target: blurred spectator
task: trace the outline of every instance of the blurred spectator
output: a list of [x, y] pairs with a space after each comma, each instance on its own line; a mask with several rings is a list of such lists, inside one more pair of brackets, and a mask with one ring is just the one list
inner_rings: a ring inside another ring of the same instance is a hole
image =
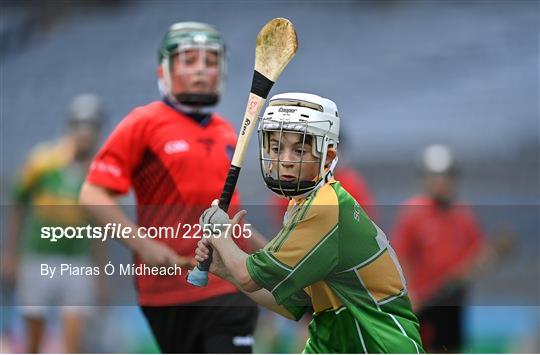
[[459, 170], [451, 151], [447, 147], [440, 145], [431, 145], [422, 153], [421, 168], [425, 192], [405, 201], [399, 212], [393, 235], [392, 243], [403, 266], [412, 300], [420, 321], [422, 340], [428, 352], [460, 352], [463, 344], [463, 309], [467, 293], [467, 283], [463, 282], [478, 265], [486, 262], [487, 250], [482, 229], [479, 226], [471, 209], [463, 203], [456, 200]]
[[93, 279], [89, 277], [56, 276], [52, 278], [41, 276], [40, 269], [42, 263], [59, 269], [60, 264], [67, 263], [73, 266], [90, 266], [92, 250], [88, 239], [60, 239], [53, 243], [48, 239], [41, 238], [41, 227], [68, 227], [87, 226], [91, 220], [78, 205], [78, 196], [95, 149], [104, 115], [100, 99], [91, 93], [75, 97], [70, 108], [67, 134], [56, 141], [40, 144], [32, 151], [16, 181], [13, 191], [13, 204], [7, 226], [5, 247], [2, 256], [2, 277], [9, 283], [16, 283], [16, 298], [24, 316], [27, 333], [26, 352], [39, 353], [45, 331], [46, 313], [50, 306], [61, 306], [64, 338], [64, 350], [69, 353], [77, 353], [82, 351], [81, 344], [84, 326], [84, 314], [93, 301]]

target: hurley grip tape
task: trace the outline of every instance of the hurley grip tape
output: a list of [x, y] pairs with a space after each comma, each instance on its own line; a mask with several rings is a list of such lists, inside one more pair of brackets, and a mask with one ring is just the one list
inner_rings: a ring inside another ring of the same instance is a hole
[[266, 99], [274, 83], [274, 82], [269, 79], [265, 76], [256, 70], [255, 69], [252, 81], [251, 93], [252, 93], [264, 99]]
[[188, 275], [187, 279], [190, 284], [201, 287], [206, 286], [208, 283], [208, 275], [207, 271], [200, 270], [200, 266], [196, 266]]
[[228, 211], [229, 207], [239, 176], [241, 168], [233, 165], [231, 165], [230, 169], [223, 188], [221, 196], [219, 200], [219, 207], [226, 212]]

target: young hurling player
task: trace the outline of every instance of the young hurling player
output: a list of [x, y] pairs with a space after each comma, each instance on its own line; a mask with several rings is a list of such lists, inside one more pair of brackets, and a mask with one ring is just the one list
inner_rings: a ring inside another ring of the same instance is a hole
[[[405, 281], [395, 254], [383, 232], [370, 220], [361, 207], [341, 185], [331, 177], [336, 164], [340, 121], [335, 103], [319, 96], [300, 93], [288, 93], [274, 96], [270, 101], [259, 126], [260, 160], [264, 183], [275, 193], [290, 199], [281, 232], [261, 250], [249, 255], [238, 248], [231, 237], [232, 228], [222, 228], [223, 234], [199, 241], [196, 256], [197, 261], [204, 261], [208, 256], [208, 245], [214, 247], [213, 262], [210, 271], [234, 283], [256, 302], [290, 319], [300, 319], [310, 306], [315, 310], [309, 328], [309, 336], [304, 351], [308, 353], [347, 353], [370, 352], [413, 353], [423, 352], [417, 319], [411, 309]], [[208, 225], [236, 224], [247, 213], [241, 210], [230, 222], [226, 213], [215, 205], [201, 215], [201, 223]]]
[[[122, 240], [134, 254], [137, 263], [153, 266], [192, 266], [197, 239], [196, 225], [200, 214], [221, 191], [230, 165], [230, 159], [236, 143], [236, 134], [230, 123], [211, 110], [220, 97], [225, 67], [225, 47], [221, 34], [210, 25], [194, 22], [183, 22], [172, 25], [161, 42], [157, 72], [162, 99], [135, 109], [121, 121], [95, 158], [81, 195], [81, 200], [101, 224], [116, 223], [135, 231], [139, 227], [177, 227], [180, 222], [183, 227], [178, 238], [131, 238]], [[250, 352], [257, 311], [256, 307], [229, 282], [213, 276], [205, 289], [193, 287], [186, 282], [185, 275], [176, 274], [164, 276], [137, 275], [136, 282], [139, 302], [161, 350], [167, 353], [185, 353]], [[133, 187], [137, 202], [137, 220], [135, 225], [117, 206], [117, 196], [127, 193]], [[236, 193], [231, 204], [238, 206], [239, 199]], [[245, 239], [239, 241], [243, 248]]]

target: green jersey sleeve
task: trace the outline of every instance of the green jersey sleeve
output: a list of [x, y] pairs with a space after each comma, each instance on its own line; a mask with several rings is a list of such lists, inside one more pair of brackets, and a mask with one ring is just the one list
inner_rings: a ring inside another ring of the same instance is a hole
[[300, 320], [305, 313], [311, 308], [311, 298], [307, 295], [305, 291], [301, 290], [294, 293], [285, 300], [281, 305], [289, 311], [296, 321]]

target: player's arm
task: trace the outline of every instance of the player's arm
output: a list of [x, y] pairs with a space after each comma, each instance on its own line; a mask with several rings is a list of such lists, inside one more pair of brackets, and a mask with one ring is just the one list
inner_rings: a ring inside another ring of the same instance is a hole
[[85, 181], [81, 190], [79, 202], [96, 221], [100, 225], [106, 225], [109, 223], [121, 224], [123, 228], [127, 227], [131, 228], [132, 233], [131, 238], [120, 238], [121, 242], [134, 252], [139, 255], [146, 264], [158, 266], [162, 265], [167, 266], [179, 265], [182, 267], [193, 267], [193, 260], [180, 256], [164, 244], [147, 238], [140, 238], [136, 233], [138, 226], [123, 212], [118, 204], [117, 195], [114, 191]]
[[269, 291], [264, 289], [261, 289], [253, 292], [248, 292], [241, 290], [245, 295], [258, 304], [266, 308], [287, 318], [293, 320], [298, 319], [290, 312], [285, 307], [278, 305], [273, 295]]
[[[256, 284], [252, 279], [247, 270], [246, 263], [248, 255], [237, 246], [231, 235], [232, 228], [223, 227], [222, 233], [211, 238], [202, 239], [198, 244], [196, 252], [196, 257], [197, 261], [205, 261], [209, 256], [209, 250], [206, 246], [212, 246], [221, 257], [220, 262], [214, 262], [210, 271], [225, 279], [229, 279], [242, 290], [248, 292], [258, 291], [261, 287]], [[202, 221], [203, 225], [211, 224], [221, 226], [233, 226], [239, 223], [239, 222], [246, 213], [245, 209], [239, 212], [229, 221], [228, 217], [224, 211], [215, 206], [216, 214], [212, 213], [213, 217], [217, 215], [222, 217], [221, 222], [218, 217], [214, 217], [212, 223], [206, 223], [206, 221]]]
[[[246, 262], [248, 255], [244, 252], [233, 242], [231, 238], [220, 238], [213, 240], [212, 245], [214, 249], [213, 254], [213, 258], [210, 271], [234, 284], [238, 289], [255, 302], [260, 305], [289, 319], [294, 320], [296, 317], [283, 306], [278, 305], [273, 295], [267, 290], [263, 289], [252, 280], [246, 268]], [[198, 244], [196, 252], [196, 260], [202, 262], [208, 258], [209, 251], [207, 247], [210, 243], [210, 239], [202, 239]]]
[[99, 225], [110, 223], [121, 223], [123, 227], [130, 227], [132, 232], [131, 238], [122, 238], [121, 240], [127, 247], [140, 256], [143, 262], [149, 265], [162, 265], [171, 266], [175, 265], [190, 266], [194, 260], [181, 257], [165, 244], [154, 240], [140, 238], [136, 235], [137, 225], [123, 212], [118, 204], [118, 196], [128, 192], [132, 184], [131, 177], [136, 166], [138, 166], [147, 146], [144, 133], [147, 126], [147, 119], [143, 109], [135, 109], [121, 121], [108, 138], [94, 159], [80, 194], [80, 202]]
[[[300, 221], [283, 242], [279, 251], [266, 249], [251, 255], [242, 252], [227, 235], [219, 237], [212, 237], [205, 241], [201, 241], [197, 253], [197, 260], [204, 261], [207, 257], [207, 251], [202, 248], [205, 243], [211, 244], [220, 256], [223, 265], [212, 263], [209, 270], [225, 278], [231, 277], [244, 291], [252, 292], [262, 288], [270, 292], [276, 304], [284, 307], [295, 319], [299, 319], [305, 310], [309, 300], [305, 293], [304, 288], [325, 278], [333, 269], [337, 262], [337, 208], [312, 208], [304, 220]], [[201, 219], [203, 225], [207, 224], [220, 225], [226, 224], [235, 225], [246, 212], [240, 211], [230, 222], [225, 212], [214, 206], [204, 212]]]
[[[208, 246], [212, 244], [213, 250], [213, 258], [209, 271], [232, 283], [242, 292], [255, 302], [262, 306], [283, 316], [292, 320], [299, 320], [305, 311], [305, 300], [301, 296], [296, 297], [302, 301], [294, 301], [293, 304], [284, 306], [277, 303], [272, 293], [258, 285], [251, 277], [247, 269], [246, 263], [249, 255], [240, 249], [233, 240], [230, 234], [232, 229], [230, 227], [224, 234], [214, 238], [205, 238], [199, 241], [195, 257], [198, 262], [204, 262], [209, 256], [209, 251]], [[225, 212], [217, 208], [217, 201], [214, 202], [217, 214], [211, 213], [215, 218], [210, 221], [201, 220], [201, 224], [226, 224], [230, 226], [236, 225], [246, 213], [245, 211], [239, 211], [230, 222]]]

